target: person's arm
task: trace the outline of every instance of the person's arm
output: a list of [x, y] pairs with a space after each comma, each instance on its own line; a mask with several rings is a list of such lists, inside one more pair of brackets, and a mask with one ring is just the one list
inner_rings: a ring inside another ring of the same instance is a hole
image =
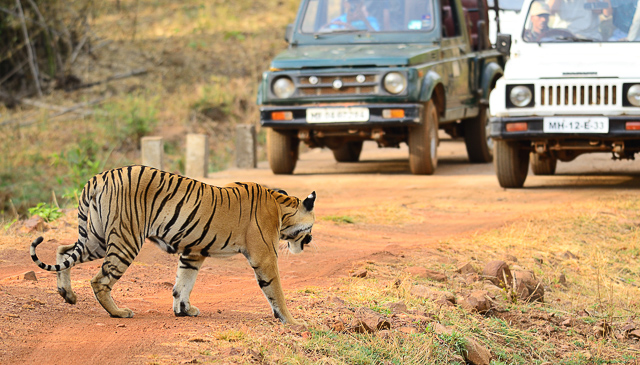
[[559, 13], [562, 2], [562, 0], [548, 0], [547, 3], [547, 4], [550, 8], [550, 12], [553, 14]]
[[627, 36], [627, 40], [630, 41], [634, 41], [637, 39], [640, 32], [640, 0], [638, 0], [638, 1], [635, 13], [633, 17], [632, 24], [629, 30], [629, 32]]

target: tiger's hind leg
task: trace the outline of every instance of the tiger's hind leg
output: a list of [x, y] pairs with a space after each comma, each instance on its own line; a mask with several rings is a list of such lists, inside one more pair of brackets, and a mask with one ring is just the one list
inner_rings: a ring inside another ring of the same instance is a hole
[[190, 304], [189, 298], [197, 277], [198, 272], [206, 257], [198, 255], [190, 256], [181, 256], [176, 278], [176, 283], [173, 289], [173, 308], [176, 316], [196, 316], [200, 313], [198, 308]]
[[[70, 270], [72, 269], [68, 269], [57, 272], [57, 289], [59, 293], [64, 299], [67, 303], [72, 304], [76, 304], [77, 298], [71, 287]], [[62, 245], [57, 248], [57, 253], [56, 258], [57, 264], [61, 264], [63, 262], [70, 256], [65, 253], [69, 252], [69, 255], [76, 244], [71, 244], [69, 245]]]
[[120, 248], [116, 245], [110, 242], [105, 259], [100, 270], [91, 281], [91, 286], [98, 301], [103, 307], [112, 317], [127, 318], [132, 318], [134, 314], [129, 308], [119, 308], [115, 303], [111, 295], [111, 291], [114, 285], [123, 275], [139, 251], [139, 246], [126, 245], [126, 248]]

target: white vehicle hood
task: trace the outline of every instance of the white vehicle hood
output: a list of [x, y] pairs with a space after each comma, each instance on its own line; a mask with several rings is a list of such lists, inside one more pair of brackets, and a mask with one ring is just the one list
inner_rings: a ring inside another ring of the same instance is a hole
[[638, 59], [634, 55], [640, 54], [640, 43], [607, 44], [603, 43], [580, 43], [522, 44], [514, 50], [506, 66], [504, 77], [511, 80], [524, 79], [557, 78], [635, 78], [640, 76], [638, 70]]

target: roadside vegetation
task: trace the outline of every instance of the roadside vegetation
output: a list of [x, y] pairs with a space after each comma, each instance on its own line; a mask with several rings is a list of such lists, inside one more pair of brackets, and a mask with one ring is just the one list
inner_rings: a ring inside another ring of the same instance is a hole
[[[13, 51], [0, 58], [0, 178], [0, 217], [5, 220], [28, 216], [27, 209], [42, 203], [53, 204], [53, 195], [62, 208], [76, 205], [76, 194], [91, 176], [105, 169], [140, 162], [139, 139], [146, 135], [162, 136], [165, 144], [165, 170], [183, 173], [186, 133], [205, 133], [209, 139], [209, 171], [216, 171], [227, 167], [234, 158], [234, 134], [236, 124], [255, 124], [259, 131], [257, 108], [255, 102], [258, 83], [271, 58], [287, 44], [283, 40], [285, 26], [293, 20], [298, 4], [296, 0], [286, 0], [273, 3], [266, 1], [216, 1], [124, 0], [100, 2], [80, 0], [68, 1], [21, 0], [24, 21], [19, 15], [15, 1], [0, 0], [0, 45]], [[23, 22], [30, 35], [40, 76], [42, 97], [38, 97], [24, 42]], [[264, 144], [264, 133], [259, 133], [259, 146]], [[261, 146], [259, 158], [265, 158]]]

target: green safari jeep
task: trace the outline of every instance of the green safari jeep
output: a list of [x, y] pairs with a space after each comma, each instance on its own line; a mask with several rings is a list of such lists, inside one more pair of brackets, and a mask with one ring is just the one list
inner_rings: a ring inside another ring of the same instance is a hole
[[437, 166], [438, 128], [455, 137], [464, 137], [470, 162], [486, 163], [492, 161], [492, 142], [488, 135], [488, 96], [503, 71], [506, 57], [489, 43], [486, 0], [302, 0], [295, 23], [288, 26], [285, 38], [290, 46], [272, 61], [268, 72], [264, 72], [257, 98], [262, 126], [267, 127], [267, 151], [271, 170], [277, 174], [291, 174], [295, 170], [300, 140], [310, 147], [329, 147], [338, 162], [358, 162], [364, 140], [375, 140], [380, 147], [397, 147], [403, 142], [408, 144], [410, 168], [413, 174], [433, 174]]

